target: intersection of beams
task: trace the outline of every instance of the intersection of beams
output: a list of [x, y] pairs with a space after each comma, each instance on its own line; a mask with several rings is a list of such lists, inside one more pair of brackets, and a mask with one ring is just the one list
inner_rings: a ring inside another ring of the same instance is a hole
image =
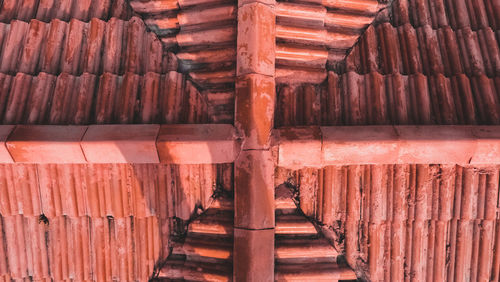
[[281, 128], [270, 131], [274, 142], [268, 149], [246, 149], [236, 129], [230, 125], [162, 125], [101, 125], [79, 126], [39, 125], [0, 125], [0, 163], [145, 163], [200, 164], [236, 163], [237, 180], [247, 189], [240, 189], [238, 197], [242, 207], [234, 223], [244, 229], [268, 229], [274, 226], [268, 217], [251, 216], [255, 209], [270, 208], [262, 204], [272, 202], [267, 186], [273, 185], [269, 180], [276, 166], [294, 169], [306, 167], [323, 167], [332, 165], [423, 164], [442, 164], [475, 165], [500, 163], [500, 126], [338, 126], [324, 127], [314, 126]]
[[276, 97], [275, 90], [275, 54], [276, 46], [275, 33], [276, 27], [275, 6], [275, 0], [240, 0], [238, 4], [237, 65], [237, 73], [235, 99], [235, 126], [243, 136], [242, 150], [234, 164], [234, 189], [235, 209], [234, 226], [235, 230], [233, 260], [233, 281], [274, 281], [274, 229], [275, 225], [274, 210], [274, 163], [271, 148], [271, 141]]

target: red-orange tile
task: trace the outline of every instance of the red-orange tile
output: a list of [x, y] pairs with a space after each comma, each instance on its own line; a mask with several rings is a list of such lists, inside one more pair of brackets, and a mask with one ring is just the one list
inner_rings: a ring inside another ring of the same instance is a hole
[[275, 60], [275, 26], [276, 22], [273, 9], [269, 6], [259, 3], [251, 3], [239, 7], [238, 12], [237, 59], [237, 76], [253, 73], [261, 74], [270, 76], [274, 76]]
[[160, 125], [90, 125], [81, 143], [82, 148], [85, 154], [87, 161], [91, 163], [158, 163], [159, 161], [155, 143], [159, 130]]
[[7, 143], [7, 147], [15, 162], [28, 163], [85, 163], [86, 161], [80, 146], [80, 142], [87, 128], [86, 126], [17, 126], [8, 139]]
[[234, 281], [274, 281], [274, 229], [260, 230], [251, 230], [237, 229], [234, 229], [234, 251], [233, 255], [234, 263], [233, 268], [234, 270], [233, 275]]
[[274, 162], [271, 150], [250, 150], [248, 151], [242, 151], [235, 163], [234, 186], [235, 184], [235, 208], [234, 223], [235, 227], [250, 229], [257, 229], [274, 228]]
[[303, 127], [285, 128], [279, 129], [279, 151], [278, 162], [279, 166], [288, 167], [303, 167], [305, 166], [318, 167], [322, 165], [322, 140], [320, 127], [312, 126], [310, 127]]
[[229, 125], [207, 125], [209, 124], [191, 125], [186, 124], [184, 125], [162, 125], [158, 136], [157, 143], [159, 158], [162, 163], [189, 164], [200, 164], [231, 163], [235, 161], [240, 149], [240, 145], [236, 138], [236, 134], [233, 126]]
[[273, 127], [274, 111], [276, 98], [274, 78], [257, 74], [251, 74], [241, 77], [239, 77], [236, 84], [235, 121], [235, 126], [244, 134], [243, 145], [243, 149], [269, 149], [270, 143], [271, 131]]

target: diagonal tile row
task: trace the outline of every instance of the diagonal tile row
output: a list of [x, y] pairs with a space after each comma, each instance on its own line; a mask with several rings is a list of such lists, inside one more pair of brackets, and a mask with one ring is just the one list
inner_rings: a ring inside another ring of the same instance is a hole
[[275, 204], [276, 208], [275, 213], [276, 220], [275, 235], [275, 248], [274, 252], [275, 264], [275, 281], [340, 281], [355, 280], [356, 276], [353, 270], [340, 260], [341, 254], [330, 243], [316, 228], [295, 204], [291, 198], [281, 198], [277, 197]]
[[164, 125], [152, 124], [150, 125], [106, 125], [72, 126], [43, 125], [39, 126], [0, 126], [0, 158], [2, 163], [51, 163], [161, 163], [188, 164], [202, 164], [233, 163], [240, 151], [240, 142], [232, 125]]
[[96, 75], [100, 75], [106, 72], [121, 75], [128, 72], [139, 74], [143, 74], [148, 72], [165, 73], [169, 70], [176, 70], [177, 66], [175, 61], [164, 55], [161, 43], [152, 32], [148, 32], [145, 25], [140, 18], [134, 17], [129, 21], [124, 21], [117, 18], [111, 18], [108, 22], [95, 18], [86, 23], [72, 18], [69, 23], [56, 19], [46, 23], [35, 19], [28, 23], [23, 21], [15, 20], [7, 24], [0, 23], [0, 72], [13, 75], [19, 72], [34, 75], [43, 72], [55, 75], [65, 72], [74, 75], [89, 73]]
[[234, 88], [234, 82], [236, 63], [237, 6], [234, 2], [221, 0], [188, 1], [163, 1], [159, 0], [149, 1], [136, 1], [130, 1], [131, 9], [141, 15], [149, 29], [156, 33], [162, 42], [165, 49], [176, 51], [179, 62], [179, 70], [189, 75], [197, 85], [205, 88], [216, 89], [229, 89]]
[[235, 98], [235, 90], [219, 91], [212, 91], [208, 90], [202, 92], [202, 96], [206, 97], [208, 110], [208, 115], [212, 123], [220, 123], [233, 124], [234, 120]]
[[59, 19], [66, 22], [72, 19], [75, 19], [86, 22], [93, 18], [97, 18], [102, 20], [106, 20], [112, 17], [116, 17], [126, 21], [131, 17], [132, 12], [126, 0], [3, 0], [0, 5], [0, 22], [9, 23], [13, 20], [19, 20], [27, 22], [36, 19], [41, 21], [48, 22], [54, 19]]
[[98, 76], [88, 73], [84, 73], [80, 76], [75, 76], [64, 73], [56, 76], [42, 72], [35, 76], [19, 73], [14, 76], [0, 74], [0, 121], [4, 124], [61, 124], [146, 123], [201, 123], [209, 121], [207, 103], [205, 99], [185, 76], [173, 71], [163, 75], [149, 72], [142, 76], [132, 73], [127, 73], [122, 76], [108, 73]]
[[[347, 52], [355, 43], [363, 31], [374, 19], [378, 11], [384, 8], [388, 4], [373, 0], [366, 1], [345, 1], [301, 2], [297, 3], [291, 2], [276, 2], [276, 54], [277, 76], [280, 83], [314, 82], [326, 78], [325, 66], [337, 66], [345, 57]], [[308, 76], [292, 75], [297, 73], [297, 69], [308, 73]], [[289, 73], [290, 77], [285, 76]]]
[[204, 213], [188, 225], [186, 237], [182, 242], [174, 242], [172, 251], [165, 264], [160, 271], [156, 281], [188, 280], [193, 281], [232, 281], [233, 275], [233, 239], [234, 231], [233, 227], [234, 207], [234, 203], [232, 199], [226, 198], [217, 198]]

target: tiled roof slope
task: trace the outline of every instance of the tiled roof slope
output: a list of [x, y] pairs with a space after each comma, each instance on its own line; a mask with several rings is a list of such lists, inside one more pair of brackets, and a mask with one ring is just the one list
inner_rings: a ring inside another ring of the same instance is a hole
[[181, 74], [172, 71], [164, 75], [151, 72], [147, 73], [143, 76], [127, 72], [124, 76], [106, 73], [100, 76], [85, 73], [80, 76], [75, 76], [65, 73], [56, 76], [45, 73], [40, 73], [36, 76], [20, 73], [13, 76], [0, 74], [0, 80], [3, 84], [0, 90], [0, 119], [3, 124], [75, 124], [130, 123], [206, 123], [210, 122], [206, 102], [195, 87]]
[[[364, 29], [371, 23], [378, 11], [384, 8], [391, 1], [363, 0], [343, 0], [339, 1], [304, 1], [276, 2], [276, 9], [276, 75], [278, 80], [286, 83], [301, 80], [307, 82], [313, 82], [324, 79], [326, 75], [325, 69], [327, 65], [334, 67], [345, 58], [346, 53], [354, 44]], [[237, 9], [235, 1], [219, 0], [191, 1], [165, 1], [161, 0], [147, 1], [133, 0], [131, 5], [135, 12], [141, 14], [150, 29], [161, 38], [165, 48], [176, 51], [181, 72], [187, 72], [196, 84], [205, 88], [220, 90], [233, 89], [236, 72]]]
[[208, 205], [208, 209], [199, 217], [189, 224], [187, 228], [186, 236], [177, 242], [173, 243], [172, 252], [157, 275], [159, 281], [185, 280], [192, 281], [232, 281], [233, 247], [233, 234], [234, 200], [228, 196], [216, 198]]
[[278, 2], [276, 8], [277, 23], [276, 28], [276, 73], [277, 81], [281, 83], [296, 83], [300, 82], [319, 83], [326, 78], [326, 67], [332, 68], [344, 60], [347, 53], [356, 42], [364, 30], [373, 20], [379, 11], [385, 8], [389, 1], [365, 0], [343, 0], [339, 1], [289, 1]]
[[336, 242], [336, 247], [346, 252], [348, 263], [356, 269], [358, 276], [375, 281], [481, 281], [498, 281], [500, 273], [500, 233], [498, 211], [499, 167], [466, 167], [450, 165], [373, 165], [369, 166], [335, 166], [322, 169], [306, 169], [294, 171], [280, 169], [275, 183], [292, 183], [300, 188], [301, 209], [309, 216], [326, 225]]
[[211, 119], [214, 123], [224, 123], [233, 124], [234, 118], [234, 110], [235, 92], [234, 90], [218, 91], [213, 91], [207, 90], [202, 92], [202, 96], [206, 98], [208, 106], [208, 114]]
[[132, 17], [128, 22], [115, 18], [105, 21], [94, 18], [88, 23], [73, 19], [69, 23], [56, 19], [46, 23], [34, 19], [29, 22], [15, 20], [8, 24], [1, 24], [1, 48], [2, 52], [0, 69], [2, 73], [13, 74], [20, 72], [33, 75], [44, 72], [55, 75], [63, 72], [74, 75], [80, 75], [84, 73], [99, 75], [103, 73], [123, 74], [127, 72], [141, 74], [148, 72], [165, 73], [168, 69], [167, 57], [164, 57], [161, 44], [154, 34], [146, 31], [144, 24], [140, 18]]
[[304, 84], [295, 86], [285, 85], [278, 88], [278, 104], [276, 114], [276, 126], [303, 125], [339, 125], [412, 124], [416, 125], [433, 124], [466, 124], [497, 125], [500, 121], [500, 78], [490, 78], [485, 75], [469, 77], [463, 73], [449, 78], [441, 74], [426, 76], [422, 74], [403, 75], [398, 73], [385, 75], [375, 72], [362, 75], [352, 72], [341, 74], [329, 72], [327, 82], [321, 85]]
[[12, 279], [98, 281], [120, 280], [125, 281], [146, 281], [153, 273], [161, 258], [167, 257], [170, 251], [169, 236], [173, 228], [173, 218], [188, 220], [198, 207], [206, 207], [216, 187], [230, 191], [232, 187], [232, 165], [135, 165], [127, 164], [71, 165], [0, 165], [0, 253], [5, 254], [0, 257], [0, 282]]
[[339, 259], [340, 255], [322, 235], [316, 228], [302, 213], [291, 198], [285, 197], [277, 197], [275, 204], [276, 208], [275, 214], [276, 218], [275, 243], [275, 281], [339, 281], [356, 280], [355, 272]]
[[184, 73], [188, 73], [195, 83], [202, 88], [219, 89], [234, 89], [234, 81], [236, 73], [236, 63], [237, 5], [235, 1], [219, 0], [192, 1], [186, 0], [179, 1], [175, 0], [171, 1], [157, 0], [149, 1], [131, 0], [130, 4], [134, 11], [142, 16], [147, 26], [159, 36], [165, 49], [175, 51], [179, 62], [179, 70]]
[[390, 9], [379, 14], [373, 25], [368, 28], [346, 58], [345, 65], [329, 73], [327, 83], [321, 86], [305, 85], [280, 87], [278, 97], [277, 125], [318, 124], [331, 125], [406, 124], [500, 124], [500, 50], [498, 32], [499, 6], [496, 1], [483, 0], [473, 1], [419, 1], [395, 0]]
[[2, 85], [0, 92], [0, 121], [4, 124], [77, 124], [102, 123], [206, 123], [216, 119], [209, 119], [207, 101], [184, 75], [177, 73], [176, 57], [164, 51], [161, 43], [154, 33], [148, 31], [141, 19], [132, 15], [132, 11], [126, 2], [120, 1], [14, 1], [8, 0], [3, 2], [0, 12], [0, 78]]
[[87, 22], [93, 18], [97, 18], [102, 20], [106, 20], [112, 17], [116, 17], [126, 21], [130, 18], [132, 11], [126, 0], [4, 0], [0, 2], [1, 6], [0, 11], [0, 22], [9, 23], [15, 19], [28, 22], [32, 19], [36, 19], [41, 21], [48, 22], [54, 19], [59, 19], [66, 22], [72, 19], [76, 19], [82, 21]]

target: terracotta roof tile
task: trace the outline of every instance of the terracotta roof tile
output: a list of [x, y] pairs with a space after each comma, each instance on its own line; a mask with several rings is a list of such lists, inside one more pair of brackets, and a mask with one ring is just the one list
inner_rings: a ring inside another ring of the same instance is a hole
[[[336, 124], [447, 124], [497, 124], [499, 108], [497, 82], [500, 51], [496, 31], [494, 6], [490, 0], [470, 2], [466, 1], [438, 1], [432, 6], [426, 1], [400, 1], [392, 3], [392, 16], [380, 16], [365, 31], [347, 57], [344, 64], [327, 64], [338, 74], [330, 73], [327, 88], [315, 86], [316, 92], [310, 99], [307, 89], [312, 86], [304, 85], [279, 87], [277, 125]], [[292, 76], [286, 78], [278, 66], [276, 78], [278, 83], [297, 84], [309, 82]], [[288, 54], [311, 65], [316, 61], [310, 50], [306, 55]], [[481, 17], [482, 21], [474, 21], [476, 15], [483, 15], [483, 7], [490, 7], [488, 17]], [[277, 63], [284, 56], [277, 52]], [[457, 25], [459, 12], [462, 24]], [[361, 79], [354, 72], [366, 75]], [[368, 105], [375, 104], [375, 111]]]
[[190, 82], [186, 81], [182, 74], [173, 72], [163, 75], [149, 72], [142, 76], [131, 73], [127, 73], [123, 76], [106, 73], [99, 77], [85, 72], [80, 76], [75, 76], [65, 73], [55, 76], [41, 72], [36, 76], [19, 73], [14, 77], [7, 75], [0, 74], [0, 78], [5, 82], [1, 90], [0, 101], [4, 110], [2, 117], [4, 124], [87, 124], [95, 122], [100, 123], [176, 123], [180, 122], [195, 123], [206, 123], [209, 119], [207, 101]]
[[[424, 279], [428, 278], [445, 280], [461, 277], [496, 277], [497, 271], [492, 261], [498, 245], [494, 241], [494, 225], [498, 222], [496, 213], [498, 193], [498, 167], [464, 167], [452, 165], [381, 165], [377, 166], [344, 166], [328, 167], [320, 170], [308, 169], [290, 172], [300, 185], [301, 204], [303, 198], [313, 202], [301, 207], [305, 214], [316, 218], [329, 226], [346, 232], [345, 248], [348, 261], [351, 266], [358, 265], [357, 274], [375, 280], [399, 280], [410, 275]], [[480, 244], [470, 244], [479, 238], [483, 238]], [[361, 260], [369, 260], [365, 268]], [[447, 251], [451, 260], [446, 263]], [[389, 230], [393, 235], [389, 237], [385, 236]], [[337, 220], [341, 221], [342, 225], [335, 225]], [[436, 239], [428, 241], [428, 237]]]
[[[115, 218], [133, 216], [137, 217], [158, 216], [163, 212], [163, 207], [169, 207], [168, 217], [174, 216], [173, 211], [178, 217], [187, 219], [196, 204], [205, 205], [212, 193], [212, 189], [216, 182], [230, 190], [232, 189], [223, 178], [226, 172], [223, 165], [180, 165], [129, 165], [125, 164], [59, 165], [52, 164], [40, 165], [1, 165], [2, 178], [1, 191], [2, 199], [0, 208], [3, 216], [22, 214], [28, 216], [37, 216], [43, 213], [49, 218], [60, 216], [79, 216], [102, 217], [111, 216]], [[166, 195], [159, 196], [160, 190], [169, 187], [180, 190], [174, 194], [177, 200], [175, 206], [163, 206], [168, 202], [173, 203], [171, 198]], [[181, 195], [183, 187], [199, 188], [198, 195], [202, 195], [203, 199], [197, 199], [195, 194], [191, 195]], [[163, 184], [162, 179], [167, 177], [176, 184]], [[190, 175], [196, 177], [196, 179], [190, 179]], [[148, 180], [150, 176], [154, 177]], [[216, 168], [220, 169], [219, 173]]]
[[392, 12], [394, 16], [393, 24], [399, 26], [406, 23], [410, 23], [416, 27], [427, 25], [431, 25], [435, 29], [442, 27], [449, 26], [456, 30], [466, 27], [470, 27], [474, 30], [482, 29], [488, 26], [495, 30], [498, 30], [498, 24], [499, 14], [498, 5], [495, 1], [489, 0], [481, 0], [477, 1], [463, 0], [454, 1], [448, 0], [434, 0], [431, 6], [427, 1], [396, 0], [393, 5]]
[[20, 214], [28, 216], [36, 216], [42, 213], [39, 198], [40, 200], [40, 193], [38, 189], [39, 182], [36, 173], [36, 166], [32, 165], [1, 165], [0, 170], [2, 182], [0, 187], [2, 195], [1, 205], [1, 214], [6, 216]]
[[[498, 99], [498, 78], [489, 78], [485, 75], [471, 77], [461, 74], [449, 78], [441, 74], [426, 76], [422, 74], [406, 75], [395, 74], [385, 75], [376, 72], [360, 75], [355, 72], [349, 72], [341, 75], [329, 73], [328, 85], [318, 86], [305, 85], [299, 86], [284, 86], [279, 89], [278, 100], [277, 121], [278, 126], [301, 125], [356, 125], [381, 124], [499, 124], [498, 115], [500, 111]], [[306, 90], [311, 87], [317, 90]]]
[[[157, 0], [148, 2], [140, 1], [131, 1], [132, 8], [142, 16], [149, 29], [156, 33], [163, 44], [164, 49], [178, 50], [181, 70], [189, 73], [195, 83], [204, 87], [223, 89], [234, 88], [234, 71], [236, 64], [236, 6], [232, 3], [224, 3], [223, 1], [216, 6], [207, 6], [207, 1], [193, 2], [185, 2]], [[203, 68], [205, 73], [195, 72]], [[215, 72], [211, 76], [207, 71]], [[208, 53], [212, 54], [207, 58]], [[209, 1], [212, 5], [216, 4]]]
[[[234, 50], [236, 41], [236, 15], [234, 6], [222, 2], [214, 8], [207, 6], [211, 1], [180, 2], [178, 7], [176, 1], [152, 1], [148, 2], [132, 1], [131, 5], [135, 11], [142, 15], [146, 23], [161, 39], [165, 48], [173, 48], [178, 45], [183, 57], [190, 56], [189, 62], [181, 58], [183, 70], [189, 72], [194, 81], [204, 87], [222, 89], [234, 88], [234, 76], [228, 75], [235, 68], [236, 55], [212, 62], [205, 61], [198, 51], [204, 46], [217, 53], [227, 50]], [[386, 5], [373, 1], [350, 1], [332, 2], [324, 1], [321, 6], [315, 3], [277, 3], [277, 39], [282, 51], [278, 69], [283, 72], [282, 77], [294, 71], [288, 67], [299, 67], [306, 71], [311, 68], [324, 68], [329, 57], [329, 65], [334, 65], [342, 60], [346, 52], [355, 42], [361, 32], [373, 19], [377, 11]], [[299, 51], [308, 49], [311, 44], [317, 46], [322, 57], [314, 59], [308, 51]], [[217, 74], [212, 76], [204, 75], [193, 71], [202, 67]], [[313, 75], [303, 77], [305, 81], [315, 82], [319, 79]], [[311, 61], [318, 62], [313, 65], [309, 65]], [[289, 82], [285, 77], [282, 82]], [[328, 56], [329, 50], [332, 56]], [[218, 79], [224, 76], [224, 80]]]
[[33, 19], [48, 22], [56, 18], [65, 21], [72, 19], [76, 19], [87, 22], [92, 18], [97, 18], [105, 20], [111, 17], [118, 17], [125, 20], [129, 19], [132, 13], [130, 8], [125, 0], [55, 0], [4, 0], [0, 12], [0, 22], [8, 23], [15, 19], [28, 22]]
[[[47, 24], [33, 19], [29, 24], [25, 22], [16, 20], [7, 25], [1, 24], [0, 43], [3, 41], [0, 71], [4, 73], [14, 74], [18, 72], [35, 75], [39, 72], [45, 72], [55, 75], [65, 72], [74, 75], [81, 75], [84, 71], [98, 75], [104, 72], [119, 74], [127, 72], [142, 74], [149, 72], [165, 73], [168, 67], [168, 57], [164, 57], [161, 42], [147, 30], [141, 19], [133, 16], [130, 21], [124, 21], [113, 17], [107, 22], [94, 18], [88, 24], [72, 18], [69, 23], [56, 19]], [[130, 40], [139, 38], [143, 40]]]
[[228, 198], [219, 198], [214, 201], [202, 215], [189, 224], [184, 242], [174, 242], [171, 256], [166, 261], [158, 276], [159, 279], [173, 279], [227, 281], [232, 281], [233, 247], [233, 200]]
[[[304, 216], [291, 198], [280, 198], [277, 195], [275, 212], [276, 218], [275, 245], [274, 253], [275, 265], [275, 281], [334, 280], [347, 280], [356, 278], [354, 272], [344, 263], [339, 258], [340, 254], [316, 228], [318, 228]], [[307, 209], [307, 201], [303, 201], [300, 205]]]
[[208, 91], [203, 94], [207, 97], [208, 112], [211, 122], [218, 123], [228, 123], [232, 124], [234, 119], [234, 101], [235, 95], [234, 91], [222, 92], [216, 92]]
[[[221, 0], [35, 0], [0, 0], [0, 122], [6, 124], [178, 123], [234, 122], [235, 90], [237, 51], [236, 2]], [[498, 124], [500, 120], [500, 5], [494, 0], [339, 0], [275, 2], [277, 13], [276, 63], [269, 72], [278, 84], [276, 126], [317, 125], [474, 124]], [[147, 280], [170, 251], [174, 220], [190, 220], [197, 206], [206, 207], [216, 186], [232, 193], [234, 170], [241, 172], [241, 163], [218, 165], [98, 164], [86, 165], [0, 165], [0, 254], [0, 281], [13, 279], [56, 280]], [[369, 166], [350, 165], [293, 171], [277, 168], [275, 184], [297, 185], [302, 211], [331, 231], [328, 239], [362, 278], [377, 280], [437, 280], [456, 279], [499, 280], [500, 260], [498, 249], [498, 167], [406, 164]], [[170, 278], [232, 280], [232, 244], [209, 240], [214, 236], [232, 236], [232, 217], [207, 216], [191, 223], [185, 245], [173, 248], [177, 260], [163, 269]], [[299, 240], [287, 245], [278, 238], [277, 253], [295, 256], [277, 259], [276, 278], [295, 279], [354, 278], [348, 268], [331, 268], [332, 247], [322, 240], [317, 244], [326, 256], [320, 258]], [[277, 230], [299, 233], [307, 229], [303, 223], [277, 218]], [[481, 159], [495, 160], [495, 144], [484, 138]], [[307, 253], [317, 262], [300, 267], [280, 264], [288, 260], [302, 261]], [[220, 205], [216, 208], [229, 212], [234, 204]], [[305, 157], [309, 146], [299, 151]], [[258, 5], [275, 4], [264, 0]], [[269, 165], [271, 160], [255, 165]]]
[[[221, 165], [217, 167], [213, 165], [175, 166], [155, 165], [50, 165], [39, 165], [1, 166], [0, 201], [0, 236], [6, 236], [0, 243], [0, 248], [7, 255], [0, 258], [0, 277], [50, 279], [75, 279], [82, 281], [118, 279], [123, 280], [146, 280], [151, 276], [161, 253], [167, 258], [169, 251], [169, 237], [172, 216], [189, 219], [196, 205], [206, 206], [216, 185], [224, 186], [228, 191], [233, 188], [227, 184], [231, 177], [231, 166]], [[185, 194], [186, 191], [193, 191], [197, 186], [198, 192]], [[225, 209], [225, 205], [216, 204], [220, 208]]]
[[[386, 4], [381, 4], [376, 1], [323, 1], [320, 6], [316, 3], [308, 3], [294, 4], [281, 2], [277, 4], [277, 17], [276, 36], [278, 44], [277, 55], [277, 77], [283, 77], [286, 72], [293, 73], [293, 68], [298, 68], [297, 75], [304, 71], [322, 70], [326, 67], [335, 68], [343, 61], [347, 52], [355, 43], [362, 32], [373, 20], [377, 11], [384, 8]], [[296, 77], [302, 77], [304, 82], [321, 83], [325, 76], [306, 76], [302, 74]], [[293, 79], [282, 78], [277, 82], [287, 84], [292, 83]], [[302, 81], [294, 81], [298, 84]]]
[[[467, 27], [454, 32], [450, 27], [444, 27], [434, 31], [429, 25], [415, 29], [409, 24], [396, 28], [392, 27], [388, 22], [375, 27], [370, 27], [362, 38], [360, 42], [346, 59], [346, 70], [355, 70], [361, 73], [366, 73], [372, 71], [378, 71], [385, 74], [400, 72], [402, 74], [413, 74], [421, 72], [426, 75], [442, 73], [448, 76], [464, 73], [470, 76], [485, 74], [491, 77], [497, 75], [500, 64], [498, 43], [492, 30], [488, 27], [477, 31], [473, 31]], [[377, 42], [383, 45], [380, 51], [375, 47]]]

